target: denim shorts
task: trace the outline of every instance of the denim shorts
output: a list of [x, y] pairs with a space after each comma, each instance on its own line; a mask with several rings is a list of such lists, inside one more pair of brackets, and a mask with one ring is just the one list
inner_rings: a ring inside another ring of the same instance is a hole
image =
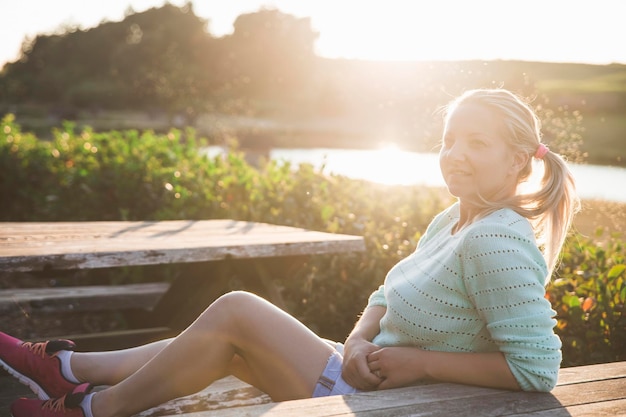
[[343, 357], [343, 345], [340, 343], [330, 343], [336, 349], [330, 356], [326, 366], [315, 387], [312, 397], [320, 397], [337, 395], [352, 394], [357, 393], [361, 391], [349, 385], [341, 376]]

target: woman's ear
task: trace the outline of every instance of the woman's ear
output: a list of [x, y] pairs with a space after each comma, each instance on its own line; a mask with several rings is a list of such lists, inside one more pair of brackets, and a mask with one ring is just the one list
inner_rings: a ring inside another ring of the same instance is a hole
[[530, 157], [527, 153], [522, 151], [517, 151], [513, 156], [512, 167], [511, 165], [512, 172], [515, 176], [519, 175], [520, 171], [526, 167]]

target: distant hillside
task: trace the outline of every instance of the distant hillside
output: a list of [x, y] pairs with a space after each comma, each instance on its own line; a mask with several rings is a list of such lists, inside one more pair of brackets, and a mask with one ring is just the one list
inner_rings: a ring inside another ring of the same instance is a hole
[[361, 142], [367, 137], [375, 142], [391, 136], [403, 146], [423, 150], [431, 149], [439, 140], [441, 122], [436, 115], [438, 109], [452, 97], [467, 89], [485, 87], [505, 87], [528, 97], [534, 97], [533, 103], [553, 116], [546, 133], [548, 140], [553, 140], [550, 130], [562, 122], [563, 127], [580, 135], [583, 142], [581, 150], [588, 153], [588, 161], [602, 164], [625, 165], [626, 158], [626, 65], [600, 65], [514, 61], [409, 62], [387, 63], [345, 60], [326, 60], [319, 71], [324, 80], [320, 88], [320, 95], [327, 94], [320, 102], [320, 109], [330, 117], [338, 117], [351, 122]]
[[[509, 61], [411, 62], [382, 62], [324, 59], [315, 55], [315, 33], [308, 18], [297, 18], [272, 9], [238, 16], [232, 35], [214, 39], [206, 30], [207, 22], [196, 16], [190, 4], [180, 8], [167, 3], [162, 7], [128, 15], [122, 22], [106, 22], [94, 28], [51, 35], [40, 35], [24, 47], [23, 56], [0, 70], [0, 114], [15, 113], [21, 126], [45, 136], [51, 127], [69, 119], [96, 129], [194, 127], [215, 141], [234, 135], [248, 147], [312, 146], [371, 147], [384, 142], [394, 142], [405, 149], [432, 150], [439, 141], [441, 122], [436, 112], [454, 96], [467, 89], [482, 87], [505, 87], [533, 99], [545, 122], [546, 141], [555, 145], [578, 145], [592, 163], [626, 165], [626, 65], [597, 65]], [[238, 121], [225, 127], [221, 121], [226, 119]]]

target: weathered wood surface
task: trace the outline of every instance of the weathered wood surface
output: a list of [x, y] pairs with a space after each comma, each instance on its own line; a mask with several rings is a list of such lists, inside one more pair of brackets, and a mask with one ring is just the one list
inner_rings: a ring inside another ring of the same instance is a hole
[[230, 258], [241, 259], [324, 254], [365, 250], [363, 237], [320, 232], [297, 228], [259, 223], [228, 220], [179, 220], [174, 221], [106, 222], [0, 222], [0, 272], [26, 272], [63, 269], [82, 269], [138, 265], [148, 265], [210, 261]]
[[105, 286], [99, 285], [44, 288], [16, 288], [0, 290], [0, 313], [18, 309], [29, 312], [79, 312], [105, 310], [122, 310], [131, 308], [138, 309], [151, 309], [168, 289], [170, 285], [164, 282]]
[[561, 369], [558, 386], [550, 393], [536, 393], [514, 392], [453, 384], [436, 384], [352, 395], [269, 403], [210, 411], [175, 414], [179, 416], [192, 417], [271, 416], [275, 417], [316, 416], [320, 417], [331, 416], [385, 417], [406, 416], [547, 416], [626, 416], [626, 362], [612, 363]]
[[[170, 415], [175, 415], [179, 413], [189, 413], [194, 411], [219, 409], [227, 407], [237, 407], [267, 403], [271, 401], [269, 397], [252, 386], [248, 385], [233, 377], [227, 377], [216, 382], [199, 393], [168, 402], [158, 407], [153, 408], [137, 415], [137, 417], [156, 417]], [[10, 416], [9, 407], [14, 400], [20, 397], [34, 398], [34, 394], [24, 385], [0, 369], [0, 416]], [[95, 390], [99, 390], [104, 387], [96, 387]]]
[[[256, 416], [278, 417], [377, 416], [381, 417], [418, 416], [492, 416], [577, 417], [626, 416], [626, 362], [611, 363], [561, 369], [557, 387], [550, 393], [535, 393], [513, 392], [451, 384], [436, 384], [361, 394], [273, 403], [267, 395], [233, 377], [224, 378], [199, 393], [171, 401], [142, 413], [136, 417], [161, 417], [166, 416], [193, 417], [213, 417]], [[11, 402], [20, 395], [32, 396], [29, 390], [9, 377], [1, 377], [0, 382], [0, 415], [4, 415]]]
[[159, 406], [143, 412], [134, 417], [154, 417], [180, 415], [210, 410], [219, 410], [229, 408], [238, 409], [241, 407], [266, 404], [271, 403], [271, 398], [259, 390], [245, 383], [234, 377], [226, 377], [216, 382], [199, 393], [171, 401]]

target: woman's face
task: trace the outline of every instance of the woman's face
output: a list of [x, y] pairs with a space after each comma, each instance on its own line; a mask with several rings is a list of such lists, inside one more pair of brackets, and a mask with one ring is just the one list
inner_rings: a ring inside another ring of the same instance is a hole
[[501, 123], [495, 114], [486, 107], [476, 103], [462, 103], [452, 110], [448, 117], [444, 130], [442, 147], [440, 153], [440, 166], [443, 177], [451, 194], [457, 197], [463, 203], [470, 204], [481, 200], [476, 197], [480, 195], [487, 200], [492, 201], [512, 195], [515, 191], [518, 173], [521, 168], [519, 159], [501, 137]]

